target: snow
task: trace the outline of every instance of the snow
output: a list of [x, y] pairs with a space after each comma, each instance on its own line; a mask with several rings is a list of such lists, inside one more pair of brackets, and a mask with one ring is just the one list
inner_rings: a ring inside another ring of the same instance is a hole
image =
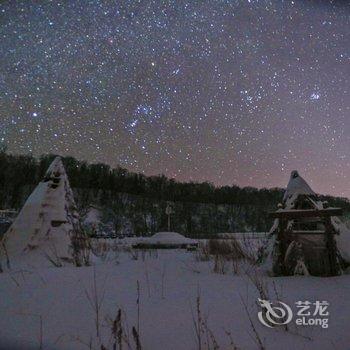
[[100, 210], [92, 206], [88, 209], [88, 211], [84, 218], [84, 224], [97, 224], [101, 223], [101, 217], [102, 215]]
[[[126, 253], [118, 253], [117, 260], [86, 267], [43, 268], [11, 271], [0, 274], [0, 349], [38, 349], [42, 338], [42, 349], [78, 350], [89, 348], [83, 344], [93, 342], [92, 349], [100, 349], [96, 336], [93, 312], [88, 302], [86, 292], [91, 293], [95, 274], [98, 296], [104, 295], [100, 315], [102, 343], [107, 344], [110, 337], [110, 319], [116, 316], [118, 308], [122, 309], [130, 329], [137, 324], [137, 282], [140, 287], [140, 336], [143, 349], [162, 350], [183, 350], [198, 349], [192, 317], [196, 317], [196, 298], [200, 293], [202, 314], [221, 349], [232, 349], [226, 332], [229, 332], [238, 349], [258, 349], [242, 300], [246, 303], [253, 323], [263, 342], [265, 349], [335, 349], [347, 349], [350, 339], [347, 325], [350, 311], [350, 299], [342, 297], [350, 294], [350, 276], [346, 275], [332, 278], [298, 277], [268, 278], [262, 271], [254, 270], [252, 266], [243, 266], [237, 274], [230, 273], [225, 275], [213, 273], [213, 262], [198, 262], [195, 258], [196, 253], [176, 250], [168, 251], [160, 250], [156, 255], [146, 254], [144, 258], [133, 259]], [[281, 300], [292, 307], [298, 300], [325, 300], [329, 302], [330, 322], [329, 328], [289, 325], [289, 332], [280, 327], [270, 329], [259, 323], [257, 314], [260, 309], [257, 305], [259, 294], [244, 271], [249, 270], [258, 273], [263, 282], [268, 285], [270, 298], [275, 301], [274, 289], [279, 291]], [[40, 336], [40, 320], [42, 320], [42, 336]]]
[[[221, 349], [233, 349], [228, 333], [238, 349], [259, 349], [253, 334], [258, 333], [265, 349], [278, 350], [283, 346], [284, 350], [305, 349], [347, 349], [350, 342], [350, 333], [347, 326], [350, 310], [350, 299], [343, 296], [350, 294], [350, 275], [325, 278], [299, 276], [287, 277], [268, 277], [266, 266], [260, 267], [244, 261], [239, 261], [234, 269], [232, 260], [228, 262], [224, 274], [214, 273], [215, 267], [220, 261], [212, 258], [208, 261], [199, 260], [198, 253], [184, 250], [133, 250], [132, 245], [139, 242], [157, 245], [185, 245], [199, 243], [176, 232], [158, 232], [154, 236], [140, 239], [134, 238], [119, 240], [105, 239], [93, 241], [92, 266], [76, 267], [67, 264], [61, 268], [53, 267], [45, 255], [54, 252], [60, 257], [70, 257], [71, 233], [79, 219], [67, 176], [60, 158], [55, 158], [44, 179], [33, 192], [4, 238], [3, 242], [10, 257], [11, 267], [0, 274], [0, 350], [38, 348], [59, 350], [101, 349], [101, 343], [111, 350], [111, 324], [120, 308], [123, 312], [123, 324], [129, 331], [138, 324], [142, 348], [156, 350], [187, 350], [199, 348], [195, 332], [196, 302], [199, 296], [202, 317], [210, 330], [210, 338], [214, 337]], [[269, 328], [258, 322], [260, 288], [254, 285], [254, 280], [259, 280], [271, 301], [280, 300], [292, 307], [299, 301], [329, 301], [330, 323], [329, 328], [289, 325], [287, 332], [283, 327]], [[290, 206], [298, 194], [315, 194], [302, 178], [294, 171], [286, 191], [285, 200]], [[350, 235], [344, 224], [337, 218], [332, 218], [333, 225], [341, 234], [335, 237], [343, 258], [350, 252]], [[266, 234], [251, 233], [236, 235], [242, 246], [257, 251], [266, 239]], [[99, 337], [96, 331], [95, 314], [88, 298], [94, 293], [95, 284], [96, 297], [101, 307], [99, 311]], [[92, 210], [85, 219], [92, 223], [99, 218], [97, 210]], [[271, 251], [274, 240], [270, 239], [268, 243]], [[231, 235], [223, 233], [221, 237], [228, 239]], [[302, 262], [297, 266], [304, 274]], [[322, 207], [322, 202], [315, 202], [318, 208]], [[4, 255], [1, 265], [4, 269]]]
[[61, 160], [58, 156], [50, 166], [43, 181], [39, 183], [24, 205], [18, 216], [4, 236], [2, 241], [1, 260], [4, 267], [7, 254], [12, 268], [29, 264], [36, 266], [51, 265], [48, 256], [53, 259], [71, 259], [71, 253], [70, 249], [71, 241], [71, 234], [74, 230], [74, 226], [78, 220], [78, 216], [69, 182], [63, 165]]
[[144, 238], [140, 239], [139, 243], [145, 243], [153, 245], [180, 245], [191, 244], [195, 244], [199, 243], [196, 240], [190, 239], [178, 233], [174, 232], [159, 232], [148, 238]]
[[285, 192], [283, 199], [284, 200], [286, 209], [291, 209], [294, 201], [299, 195], [315, 195], [315, 193], [307, 183], [299, 174], [296, 170], [295, 170], [291, 172], [291, 174], [290, 179]]

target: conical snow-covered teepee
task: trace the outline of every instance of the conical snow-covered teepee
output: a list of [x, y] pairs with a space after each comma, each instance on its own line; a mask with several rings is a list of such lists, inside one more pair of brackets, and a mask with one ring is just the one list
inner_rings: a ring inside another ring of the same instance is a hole
[[297, 198], [301, 195], [306, 195], [310, 197], [310, 198], [316, 196], [315, 192], [314, 192], [304, 179], [301, 177], [297, 171], [292, 171], [289, 182], [286, 189], [283, 199], [285, 209], [291, 209], [295, 208]]
[[327, 203], [321, 200], [297, 171], [293, 171], [283, 198], [283, 202], [272, 216], [276, 218], [270, 232], [270, 238], [268, 244], [266, 266], [275, 275], [309, 274], [320, 275], [333, 275], [339, 273], [350, 264], [350, 232], [338, 217], [334, 215], [342, 209], [329, 208]]
[[1, 256], [2, 266], [12, 267], [25, 265], [40, 266], [45, 266], [54, 264], [60, 266], [65, 262], [73, 262], [77, 257], [77, 250], [75, 246], [77, 241], [77, 237], [81, 237], [81, 233], [78, 214], [66, 172], [60, 157], [56, 157], [48, 169], [44, 178], [29, 197], [23, 207], [16, 219], [4, 236], [1, 245]]

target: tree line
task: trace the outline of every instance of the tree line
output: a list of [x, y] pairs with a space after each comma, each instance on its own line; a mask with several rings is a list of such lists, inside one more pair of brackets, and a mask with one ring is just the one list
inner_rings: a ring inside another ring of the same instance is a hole
[[[197, 203], [208, 204], [202, 208], [204, 213], [209, 207], [215, 205], [215, 215], [220, 215], [220, 205], [228, 205], [234, 207], [234, 216], [243, 215], [242, 224], [236, 230], [244, 229], [244, 220], [250, 228], [262, 230], [267, 229], [271, 222], [266, 218], [268, 212], [276, 209], [277, 205], [282, 199], [284, 190], [279, 188], [261, 189], [249, 187], [242, 188], [235, 185], [217, 187], [208, 182], [178, 182], [163, 175], [153, 176], [145, 176], [144, 174], [131, 172], [121, 167], [112, 168], [105, 164], [90, 164], [84, 161], [80, 161], [72, 157], [63, 157], [62, 159], [72, 187], [78, 195], [77, 201], [80, 208], [88, 207], [95, 198], [98, 205], [112, 204], [122, 192], [138, 198], [144, 198], [152, 201], [152, 203], [181, 202], [181, 207], [195, 208]], [[36, 158], [30, 155], [14, 155], [7, 152], [3, 147], [0, 151], [0, 209], [10, 208], [19, 209], [23, 206], [24, 202], [38, 183], [42, 180], [47, 169], [56, 156], [52, 154], [46, 155]], [[337, 206], [343, 208], [346, 214], [350, 213], [350, 203], [348, 199], [336, 197], [324, 196], [331, 206]], [[211, 218], [201, 218], [202, 222]]]
[[[90, 164], [84, 161], [80, 161], [72, 157], [63, 157], [62, 159], [72, 188], [90, 189], [106, 191], [113, 193], [127, 193], [162, 200], [221, 204], [247, 204], [264, 205], [267, 201], [277, 203], [282, 197], [283, 189], [258, 189], [250, 187], [241, 188], [235, 185], [218, 187], [208, 182], [178, 182], [163, 175], [151, 176], [145, 176], [144, 174], [131, 172], [121, 167], [112, 168], [105, 164]], [[0, 153], [0, 205], [15, 208], [19, 208], [23, 203], [23, 195], [36, 186], [42, 179], [45, 173], [55, 156], [51, 154], [36, 158], [30, 155], [11, 155], [1, 148]]]

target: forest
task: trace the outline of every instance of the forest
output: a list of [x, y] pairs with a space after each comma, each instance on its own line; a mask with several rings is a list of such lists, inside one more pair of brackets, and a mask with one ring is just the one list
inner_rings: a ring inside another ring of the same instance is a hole
[[[180, 232], [192, 234], [209, 234], [221, 232], [245, 232], [249, 231], [264, 232], [268, 231], [272, 221], [267, 217], [269, 212], [275, 210], [283, 195], [283, 189], [278, 188], [266, 189], [260, 189], [249, 187], [242, 188], [235, 185], [218, 187], [208, 182], [199, 183], [193, 182], [178, 182], [163, 175], [152, 176], [131, 172], [121, 167], [112, 168], [105, 164], [90, 164], [84, 161], [80, 161], [72, 157], [62, 157], [81, 214], [85, 215], [91, 205], [98, 206], [103, 214], [103, 220], [112, 224], [116, 231], [124, 232], [129, 231], [136, 234], [152, 233], [166, 228], [166, 221], [165, 209], [167, 202], [171, 202], [174, 209], [174, 213], [172, 221], [172, 229]], [[55, 155], [51, 154], [36, 158], [30, 155], [12, 155], [3, 148], [0, 151], [0, 209], [20, 209], [29, 195], [41, 180]], [[347, 217], [350, 212], [350, 203], [348, 199], [328, 196], [322, 196], [332, 206], [342, 207]]]

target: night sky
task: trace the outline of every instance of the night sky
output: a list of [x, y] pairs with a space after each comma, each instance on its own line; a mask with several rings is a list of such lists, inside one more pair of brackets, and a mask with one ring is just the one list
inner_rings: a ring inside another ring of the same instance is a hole
[[210, 181], [217, 185], [236, 184], [242, 186], [268, 187], [285, 186], [291, 170], [296, 169], [306, 178], [315, 191], [350, 197], [350, 1], [320, 1], [267, 1], [250, 0], [234, 1], [89, 1], [85, 0], [55, 1], [11, 1], [0, 2], [0, 139], [11, 152], [38, 155], [51, 152], [93, 162], [101, 162], [150, 175], [162, 173], [182, 181]]

